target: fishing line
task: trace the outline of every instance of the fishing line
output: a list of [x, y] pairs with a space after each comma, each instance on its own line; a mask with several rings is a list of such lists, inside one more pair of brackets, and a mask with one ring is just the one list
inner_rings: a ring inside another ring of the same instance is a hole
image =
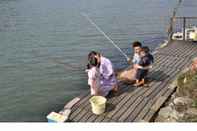
[[84, 13], [81, 13], [81, 15], [85, 17], [98, 31], [107, 39], [113, 44], [113, 46], [117, 48], [127, 60], [128, 62], [130, 59], [117, 45], [113, 42], [114, 41], [109, 38], [111, 37], [109, 37], [105, 34], [106, 33], [102, 31], [101, 28], [100, 28], [95, 24], [97, 23], [94, 23], [88, 15]]

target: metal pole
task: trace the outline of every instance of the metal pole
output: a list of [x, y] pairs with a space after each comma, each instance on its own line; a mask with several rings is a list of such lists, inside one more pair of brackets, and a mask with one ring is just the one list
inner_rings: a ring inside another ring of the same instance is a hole
[[185, 31], [186, 25], [186, 19], [187, 18], [183, 17], [183, 40], [185, 41], [186, 40], [185, 37], [186, 35], [185, 33], [186, 29]]
[[171, 41], [172, 40], [173, 28], [173, 16], [170, 20], [170, 24], [169, 35], [169, 40]]

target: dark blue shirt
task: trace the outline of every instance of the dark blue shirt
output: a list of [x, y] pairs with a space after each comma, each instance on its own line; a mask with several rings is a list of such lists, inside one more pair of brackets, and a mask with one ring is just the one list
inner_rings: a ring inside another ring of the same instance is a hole
[[147, 56], [142, 57], [139, 63], [139, 65], [144, 67], [147, 66], [151, 65], [154, 61], [154, 57], [150, 54], [145, 55]]

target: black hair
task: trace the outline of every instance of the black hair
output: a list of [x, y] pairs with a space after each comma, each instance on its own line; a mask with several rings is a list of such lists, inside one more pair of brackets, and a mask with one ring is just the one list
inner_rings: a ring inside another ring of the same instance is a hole
[[133, 49], [135, 47], [142, 47], [142, 44], [138, 41], [134, 41], [132, 44]]
[[145, 52], [146, 54], [149, 53], [149, 47], [147, 50], [147, 47], [142, 47], [141, 50], [141, 52]]
[[92, 57], [93, 56], [97, 55], [98, 53], [95, 51], [91, 51], [88, 55], [88, 59]]
[[98, 61], [96, 57], [95, 56], [95, 55], [99, 55], [100, 54], [94, 51], [91, 51], [88, 55], [88, 60], [87, 69], [90, 69], [92, 67], [98, 66]]
[[141, 48], [144, 49], [145, 53], [149, 53], [150, 51], [149, 47], [148, 46], [145, 46]]

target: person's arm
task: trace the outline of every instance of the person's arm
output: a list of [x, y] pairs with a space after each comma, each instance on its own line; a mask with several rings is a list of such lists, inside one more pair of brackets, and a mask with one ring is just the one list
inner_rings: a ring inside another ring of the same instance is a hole
[[91, 85], [92, 83], [92, 88], [94, 89], [98, 88], [96, 86], [96, 79], [94, 78], [93, 77], [92, 81]]
[[108, 79], [112, 76], [110, 75], [114, 75], [112, 74], [114, 73], [112, 64], [109, 60], [105, 60], [104, 64], [102, 66], [102, 73], [101, 71], [102, 77], [106, 78], [104, 79]]
[[135, 63], [134, 68], [141, 69], [145, 68], [144, 67], [139, 65], [140, 64], [136, 64]]
[[95, 79], [95, 69], [93, 68], [88, 70], [88, 75], [89, 83], [92, 87], [93, 86]]
[[146, 66], [141, 69], [146, 69], [147, 70], [152, 68], [152, 64], [147, 66]]
[[143, 60], [142, 59], [138, 60], [136, 58], [136, 61], [140, 61], [136, 63], [138, 64], [134, 64], [134, 68], [139, 69], [143, 69], [143, 66], [140, 65], [143, 65]]
[[139, 62], [142, 62], [146, 65], [148, 66], [144, 66], [140, 69], [143, 69], [148, 70], [152, 68], [152, 62], [150, 62], [150, 59], [146, 57], [141, 61]]

